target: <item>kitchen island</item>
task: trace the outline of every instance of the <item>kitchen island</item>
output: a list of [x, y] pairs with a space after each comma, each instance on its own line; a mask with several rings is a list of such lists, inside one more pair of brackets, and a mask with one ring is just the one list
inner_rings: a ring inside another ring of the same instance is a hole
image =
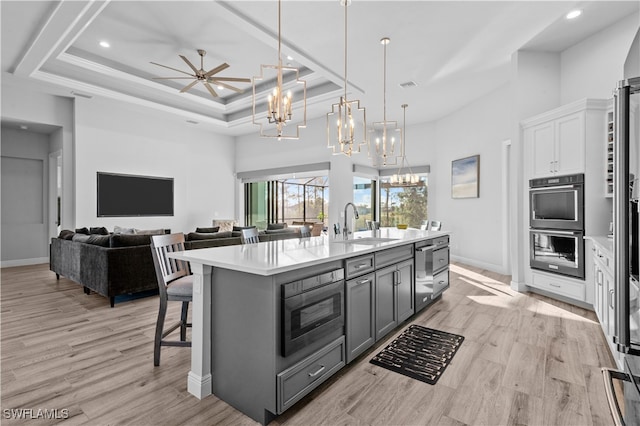
[[[193, 250], [171, 254], [174, 258], [189, 261], [194, 275], [192, 326], [191, 370], [188, 375], [188, 391], [200, 399], [213, 394], [264, 425], [288, 408], [346, 364], [349, 344], [343, 329], [350, 329], [348, 318], [344, 327], [322, 334], [322, 339], [307, 339], [302, 347], [291, 351], [285, 345], [284, 293], [304, 291], [312, 285], [333, 282], [340, 290], [339, 304], [332, 308], [344, 319], [344, 283], [371, 283], [370, 292], [371, 308], [364, 320], [371, 318], [371, 345], [414, 313], [414, 278], [413, 255], [416, 244], [424, 246], [426, 241], [448, 240], [448, 232], [385, 228], [379, 230], [357, 232], [348, 240], [324, 236]], [[305, 314], [312, 318], [297, 317], [297, 322], [311, 321], [318, 312]], [[326, 296], [317, 306], [330, 307]], [[382, 302], [388, 300], [393, 306], [382, 306]], [[373, 328], [384, 319], [384, 327]], [[448, 246], [445, 259], [448, 265]]]

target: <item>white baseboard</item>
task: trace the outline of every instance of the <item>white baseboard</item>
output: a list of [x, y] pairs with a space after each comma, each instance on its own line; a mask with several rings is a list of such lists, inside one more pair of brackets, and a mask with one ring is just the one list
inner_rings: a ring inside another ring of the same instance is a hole
[[23, 259], [14, 260], [0, 261], [0, 267], [4, 268], [7, 267], [25, 266], [29, 265], [44, 264], [49, 264], [49, 257], [45, 257], [41, 258]]
[[506, 275], [510, 275], [511, 271], [506, 269], [504, 266], [479, 261], [455, 255], [450, 255], [451, 260], [487, 270], [501, 274]]

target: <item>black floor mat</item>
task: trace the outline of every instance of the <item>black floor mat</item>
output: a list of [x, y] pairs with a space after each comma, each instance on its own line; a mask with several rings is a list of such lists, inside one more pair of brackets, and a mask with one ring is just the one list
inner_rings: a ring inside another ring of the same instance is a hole
[[437, 382], [464, 340], [463, 336], [453, 334], [416, 325], [411, 325], [390, 344], [370, 360], [371, 363], [390, 370], [407, 376], [433, 385]]

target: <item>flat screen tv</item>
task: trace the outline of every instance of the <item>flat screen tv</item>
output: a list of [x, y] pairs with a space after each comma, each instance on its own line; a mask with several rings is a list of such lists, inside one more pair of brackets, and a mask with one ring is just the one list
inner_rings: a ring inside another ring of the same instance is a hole
[[97, 172], [97, 217], [151, 216], [174, 216], [174, 178], [142, 176]]

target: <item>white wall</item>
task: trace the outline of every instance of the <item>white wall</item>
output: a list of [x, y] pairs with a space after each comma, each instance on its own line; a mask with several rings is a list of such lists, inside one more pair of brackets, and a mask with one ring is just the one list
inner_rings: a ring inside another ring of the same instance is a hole
[[610, 99], [618, 81], [624, 79], [624, 64], [640, 22], [640, 14], [636, 13], [630, 16], [582, 41], [561, 53], [561, 105], [585, 98]]
[[[231, 137], [217, 135], [188, 123], [181, 124], [175, 120], [168, 120], [162, 114], [138, 108], [128, 104], [94, 98], [77, 100], [75, 117], [76, 155], [76, 227], [106, 226], [110, 231], [116, 226], [144, 229], [169, 228], [175, 232], [189, 232], [200, 226], [210, 226], [213, 217], [229, 218], [234, 216], [235, 194], [234, 164], [235, 148]], [[96, 175], [97, 171], [174, 178], [174, 217], [148, 217], [98, 218], [96, 211]]]
[[[507, 221], [503, 209], [503, 197], [509, 195], [502, 191], [503, 167], [502, 152], [505, 140], [510, 138], [511, 125], [510, 94], [508, 86], [504, 86], [437, 122], [435, 132], [435, 161], [431, 161], [430, 190], [430, 218], [443, 220], [443, 229], [452, 232], [450, 250], [453, 258], [469, 264], [508, 274], [508, 265], [505, 265], [503, 239]], [[451, 199], [451, 161], [474, 155], [480, 155], [480, 189], [479, 198], [459, 199]]]

